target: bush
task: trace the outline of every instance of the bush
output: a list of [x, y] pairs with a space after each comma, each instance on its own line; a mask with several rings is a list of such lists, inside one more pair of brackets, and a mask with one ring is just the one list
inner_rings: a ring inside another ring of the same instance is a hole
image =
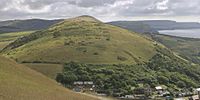
[[128, 59], [126, 57], [118, 56], [117, 59], [121, 61], [126, 61]]
[[177, 84], [177, 86], [181, 88], [185, 88], [186, 86], [186, 84], [182, 81], [178, 81]]

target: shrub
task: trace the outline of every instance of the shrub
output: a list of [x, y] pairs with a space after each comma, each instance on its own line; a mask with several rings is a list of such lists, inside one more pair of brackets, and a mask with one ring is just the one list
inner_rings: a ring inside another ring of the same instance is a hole
[[127, 58], [120, 56], [118, 56], [117, 59], [121, 61], [126, 61], [127, 59]]

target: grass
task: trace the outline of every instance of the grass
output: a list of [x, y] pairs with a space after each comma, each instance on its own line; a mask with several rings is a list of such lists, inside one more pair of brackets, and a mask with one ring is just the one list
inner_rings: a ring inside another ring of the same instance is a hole
[[1, 57], [0, 58], [0, 91], [1, 89], [0, 96], [0, 100], [97, 100], [96, 98], [80, 94], [76, 93], [73, 92], [60, 86], [54, 81], [37, 72], [30, 69], [25, 66], [18, 64], [11, 60]]
[[39, 72], [47, 76], [48, 77], [53, 78], [51, 79], [55, 79], [57, 74], [58, 73], [62, 72], [63, 66], [59, 64], [43, 64], [37, 63], [39, 64], [33, 63], [27, 63], [23, 64], [30, 68]]
[[[117, 64], [121, 63], [126, 64], [135, 64], [141, 62], [145, 62], [149, 60], [156, 52], [156, 47], [154, 41], [146, 38], [136, 33], [131, 32], [114, 26], [102, 23], [93, 18], [83, 16], [85, 17], [80, 17], [72, 19], [68, 19], [46, 30], [40, 32], [34, 33], [24, 38], [24, 40], [19, 40], [8, 47], [4, 52], [4, 56], [12, 58], [20, 62], [25, 62], [23, 61], [32, 62], [36, 61], [45, 62], [53, 62], [64, 63], [72, 61], [80, 62], [84, 63], [103, 64]], [[13, 47], [15, 49], [9, 49]], [[123, 58], [123, 60], [117, 58]]]

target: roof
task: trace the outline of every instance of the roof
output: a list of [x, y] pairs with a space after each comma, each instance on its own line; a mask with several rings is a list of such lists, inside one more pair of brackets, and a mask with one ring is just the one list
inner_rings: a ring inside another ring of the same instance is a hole
[[91, 81], [78, 81], [74, 82], [74, 85], [91, 85], [95, 84]]
[[195, 90], [200, 92], [200, 88], [198, 88]]
[[76, 81], [78, 82], [74, 82], [74, 85], [82, 85], [84, 83], [81, 81]]
[[164, 89], [160, 86], [155, 87], [156, 90], [160, 90]]

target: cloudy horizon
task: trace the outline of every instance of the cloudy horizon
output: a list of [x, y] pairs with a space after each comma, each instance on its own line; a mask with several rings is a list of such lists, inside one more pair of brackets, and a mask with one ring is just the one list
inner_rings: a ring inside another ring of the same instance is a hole
[[93, 16], [105, 22], [109, 21], [122, 20], [172, 20], [186, 22], [200, 22], [200, 17], [199, 19], [200, 13], [200, 0], [144, 0], [0, 0], [1, 1], [0, 6], [0, 19], [1, 21], [5, 20], [24, 19], [40, 18], [41, 19], [63, 19], [84, 15], [88, 15]]

